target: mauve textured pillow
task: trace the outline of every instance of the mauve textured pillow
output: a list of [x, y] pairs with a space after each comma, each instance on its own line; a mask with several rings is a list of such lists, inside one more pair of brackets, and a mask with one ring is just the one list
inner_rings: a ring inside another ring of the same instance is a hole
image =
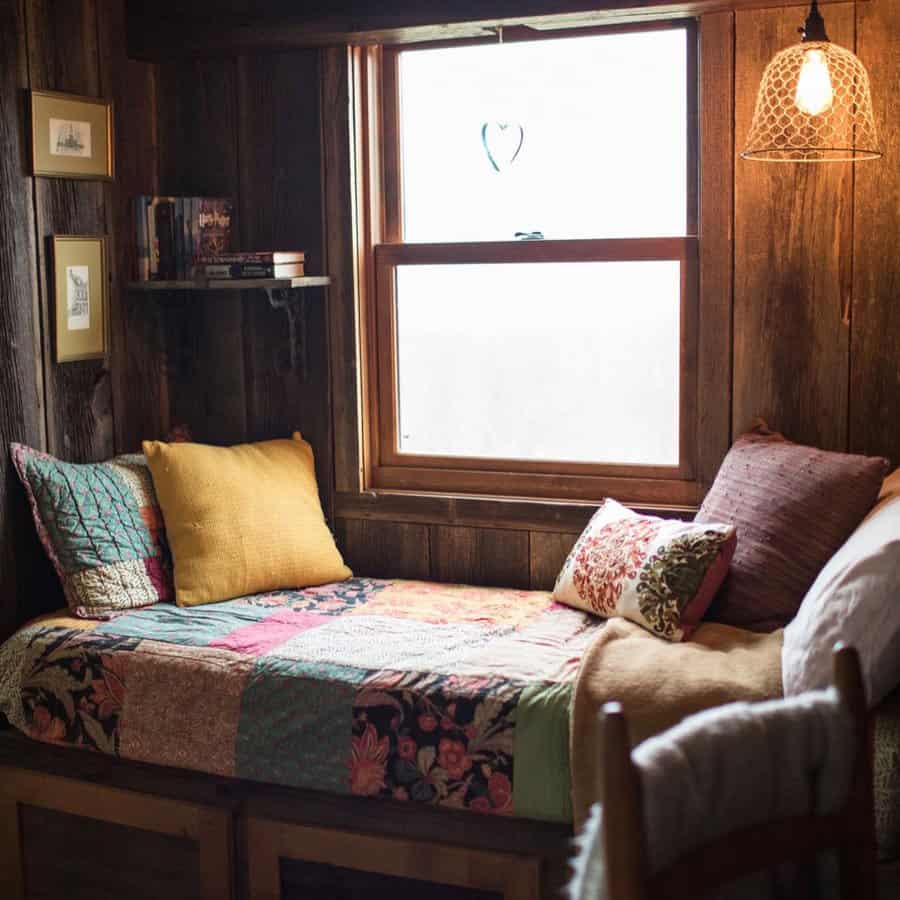
[[884, 458], [829, 452], [792, 443], [779, 434], [762, 430], [739, 437], [728, 453], [694, 521], [701, 522], [724, 522], [736, 525], [738, 539], [729, 574], [708, 612], [706, 619], [761, 632], [772, 631], [790, 622], [819, 572], [873, 506], [890, 463]]

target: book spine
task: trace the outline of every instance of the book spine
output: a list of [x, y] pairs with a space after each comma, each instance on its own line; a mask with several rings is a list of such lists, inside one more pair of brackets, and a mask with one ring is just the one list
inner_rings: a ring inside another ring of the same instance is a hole
[[135, 198], [134, 209], [136, 228], [136, 255], [137, 279], [143, 281], [149, 280], [150, 264], [150, 254], [147, 216], [146, 211], [146, 206], [149, 199], [146, 195], [141, 195]]
[[176, 279], [181, 280], [185, 279], [184, 255], [183, 230], [184, 213], [183, 206], [183, 198], [178, 197], [174, 199], [174, 211], [173, 225], [174, 247], [175, 275]]
[[187, 277], [192, 279], [193, 275], [196, 252], [194, 225], [194, 214], [195, 197], [190, 197], [186, 199], [186, 239], [187, 265]]
[[202, 198], [201, 203], [201, 210], [199, 218], [201, 256], [208, 257], [216, 257], [230, 250], [232, 210], [231, 202], [221, 198]]
[[160, 200], [156, 208], [156, 224], [159, 253], [158, 276], [160, 280], [175, 280], [177, 276], [177, 268], [175, 254], [175, 238], [174, 205], [171, 199]]
[[269, 251], [244, 251], [242, 252], [223, 253], [215, 256], [205, 257], [198, 262], [206, 265], [245, 264], [292, 265], [303, 264], [306, 256], [303, 252], [281, 254]]
[[158, 278], [158, 267], [159, 253], [158, 240], [156, 231], [155, 208], [158, 199], [152, 196], [148, 198], [145, 210], [147, 220], [149, 259], [149, 266], [150, 278], [154, 279]]
[[290, 274], [285, 274], [284, 269], [273, 264], [239, 263], [230, 264], [207, 264], [204, 271], [207, 278], [216, 279], [265, 278], [288, 277], [300, 277], [303, 273], [303, 264], [290, 264]]
[[188, 279], [192, 276], [192, 249], [190, 235], [190, 202], [191, 198], [185, 196], [182, 200], [182, 260], [183, 278]]

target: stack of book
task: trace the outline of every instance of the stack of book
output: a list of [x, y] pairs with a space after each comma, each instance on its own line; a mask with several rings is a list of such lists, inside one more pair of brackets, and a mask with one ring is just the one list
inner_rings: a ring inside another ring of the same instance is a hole
[[187, 280], [194, 277], [197, 260], [217, 256], [228, 251], [231, 245], [232, 202], [226, 198], [192, 197], [163, 197], [143, 195], [135, 199], [135, 209], [137, 244], [137, 277], [141, 280]]
[[211, 280], [291, 278], [304, 276], [305, 256], [304, 251], [249, 251], [224, 253], [204, 257], [199, 260], [195, 271], [196, 277]]

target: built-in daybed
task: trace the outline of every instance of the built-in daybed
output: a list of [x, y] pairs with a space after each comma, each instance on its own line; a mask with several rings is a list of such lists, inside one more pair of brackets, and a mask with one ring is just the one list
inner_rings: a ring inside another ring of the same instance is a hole
[[713, 624], [702, 625], [691, 643], [668, 643], [627, 620], [608, 621], [553, 601], [550, 593], [409, 581], [358, 578], [298, 591], [277, 591], [189, 609], [164, 602], [102, 620], [79, 619], [65, 611], [29, 622], [0, 649], [0, 706], [17, 731], [0, 741], [6, 833], [12, 835], [3, 872], [18, 870], [22, 881], [44, 877], [29, 854], [23, 809], [35, 806], [189, 839], [199, 848], [195, 863], [205, 897], [222, 895], [222, 867], [234, 856], [234, 883], [247, 884], [250, 898], [279, 896], [282, 861], [291, 860], [462, 888], [460, 897], [549, 898], [564, 880], [573, 829], [573, 796], [584, 806], [593, 793], [594, 706], [613, 695], [646, 707], [656, 729], [677, 720], [687, 707], [778, 694], [780, 635], [756, 635]]
[[[891, 645], [899, 476], [884, 480], [885, 460], [824, 453], [762, 431], [736, 441], [694, 523], [642, 515], [604, 499], [567, 558], [552, 593], [351, 576], [327, 531], [319, 505], [309, 448], [300, 438], [232, 448], [147, 446], [154, 479], [139, 457], [77, 467], [17, 446], [13, 450], [41, 538], [66, 592], [70, 610], [34, 618], [0, 647], [0, 709], [15, 729], [0, 740], [0, 819], [5, 837], [0, 877], [9, 896], [57, 895], [78, 858], [77, 839], [89, 841], [92, 861], [129, 896], [157, 896], [176, 874], [195, 873], [184, 896], [348, 896], [374, 892], [444, 897], [549, 900], [564, 880], [572, 834], [599, 796], [597, 712], [608, 699], [622, 702], [638, 741], [700, 709], [809, 690], [837, 635], [860, 647], [871, 700], [885, 698], [898, 679]], [[235, 590], [251, 578], [312, 585], [307, 588]], [[168, 577], [156, 487], [174, 560], [174, 585]], [[55, 827], [64, 866], [45, 853]], [[90, 893], [93, 876], [76, 865], [78, 889]], [[49, 812], [74, 818], [64, 829], [43, 817]], [[810, 540], [800, 526], [817, 522]]]
[[[146, 789], [175, 803], [171, 811], [161, 799], [153, 823], [200, 841], [202, 860], [224, 859], [222, 814], [240, 819], [252, 896], [272, 896], [278, 880], [278, 855], [502, 892], [509, 899], [539, 897], [543, 863], [564, 858], [571, 831], [569, 768], [569, 711], [579, 661], [603, 620], [552, 602], [549, 593], [354, 578], [325, 587], [271, 593], [190, 609], [162, 603], [102, 621], [79, 619], [66, 613], [42, 617], [21, 629], [0, 651], [0, 702], [10, 722], [27, 737], [55, 747], [55, 753], [32, 755], [17, 737], [4, 740], [3, 762], [35, 758], [64, 781], [46, 781], [20, 772], [5, 779], [8, 816], [15, 802], [28, 804], [38, 790], [38, 806], [104, 819], [117, 806], [120, 824], [147, 828], [147, 823], [122, 811], [142, 809]], [[107, 786], [135, 793], [107, 796], [68, 783], [85, 769], [82, 753], [67, 767], [73, 747], [154, 767], [148, 779], [125, 767], [87, 766]], [[182, 795], [183, 775], [172, 780], [159, 766], [204, 772], [203, 790]], [[194, 799], [200, 806], [190, 829], [179, 822]]]

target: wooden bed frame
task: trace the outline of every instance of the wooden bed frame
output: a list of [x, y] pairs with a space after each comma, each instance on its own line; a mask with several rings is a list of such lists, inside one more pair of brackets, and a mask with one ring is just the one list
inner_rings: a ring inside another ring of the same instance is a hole
[[[480, 898], [489, 896], [511, 900], [549, 900], [567, 880], [572, 831], [570, 827], [529, 820], [499, 819], [466, 812], [286, 788], [125, 761], [75, 749], [44, 745], [10, 730], [0, 732], [0, 896], [12, 900], [28, 896], [24, 810], [33, 807], [82, 817], [87, 830], [102, 822], [183, 839], [196, 843], [201, 900], [276, 900], [281, 897], [281, 860], [296, 860], [460, 888]], [[69, 898], [77, 897], [78, 882], [67, 882]]]

